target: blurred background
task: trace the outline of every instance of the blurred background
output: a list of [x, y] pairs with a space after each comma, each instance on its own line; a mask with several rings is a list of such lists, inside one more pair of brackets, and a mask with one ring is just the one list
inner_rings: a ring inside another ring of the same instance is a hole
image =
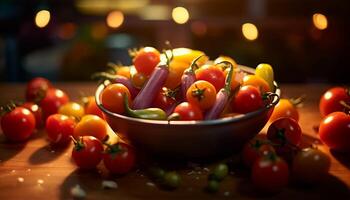
[[350, 32], [350, 0], [244, 0], [238, 1], [228, 0], [56, 0], [0, 0], [0, 82], [22, 82], [37, 76], [42, 76], [54, 81], [84, 81], [89, 80], [91, 73], [105, 69], [108, 61], [131, 64], [128, 49], [146, 46], [154, 46], [160, 50], [165, 47], [164, 42], [168, 39], [174, 47], [186, 47], [202, 50], [213, 59], [220, 55], [232, 56], [239, 64], [255, 67], [260, 63], [270, 63], [274, 68], [277, 80], [285, 83], [296, 82], [300, 83], [315, 82], [338, 84], [349, 84]]

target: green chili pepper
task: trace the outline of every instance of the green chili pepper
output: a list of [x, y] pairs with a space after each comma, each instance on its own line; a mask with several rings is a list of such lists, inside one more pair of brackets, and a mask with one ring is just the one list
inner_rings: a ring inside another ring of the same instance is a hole
[[130, 108], [128, 103], [128, 99], [127, 95], [124, 95], [124, 107], [127, 115], [131, 117], [144, 119], [157, 120], [166, 120], [167, 118], [166, 112], [159, 108], [148, 108], [144, 109], [134, 110]]

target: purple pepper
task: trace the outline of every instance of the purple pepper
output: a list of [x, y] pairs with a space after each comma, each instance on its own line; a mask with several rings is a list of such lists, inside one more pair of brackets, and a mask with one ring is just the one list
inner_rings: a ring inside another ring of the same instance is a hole
[[233, 72], [233, 67], [231, 63], [226, 61], [224, 61], [218, 64], [224, 63], [230, 65], [230, 69], [225, 81], [225, 86], [218, 92], [216, 96], [216, 100], [214, 104], [206, 113], [204, 117], [205, 120], [211, 120], [219, 118], [220, 115], [223, 111], [227, 103], [228, 103], [231, 92], [231, 83]]
[[127, 78], [123, 76], [114, 74], [112, 74], [104, 72], [100, 72], [100, 73], [93, 74], [92, 78], [95, 79], [106, 79], [110, 81], [112, 82], [110, 83], [118, 83], [122, 84], [127, 87], [130, 93], [132, 98], [135, 98], [139, 92], [140, 90], [133, 86], [132, 82]]
[[164, 64], [156, 67], [154, 71], [152, 73], [149, 79], [135, 98], [133, 102], [133, 109], [142, 109], [149, 108], [154, 100], [158, 92], [160, 91], [164, 84], [167, 78], [169, 73], [169, 69], [168, 64]]
[[189, 68], [185, 70], [181, 78], [181, 93], [183, 101], [187, 100], [186, 99], [186, 94], [189, 87], [196, 81], [195, 70], [197, 68], [197, 64], [196, 63], [201, 57], [205, 56], [204, 54], [194, 59], [191, 64]]

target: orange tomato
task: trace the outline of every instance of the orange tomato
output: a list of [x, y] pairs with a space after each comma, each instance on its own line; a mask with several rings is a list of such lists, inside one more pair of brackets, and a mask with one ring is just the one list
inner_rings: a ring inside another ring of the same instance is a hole
[[96, 103], [95, 98], [94, 96], [88, 96], [90, 97], [86, 97], [83, 99], [85, 111], [85, 114], [97, 115], [98, 116], [101, 118], [104, 118], [102, 111], [100, 110]]
[[257, 87], [260, 91], [263, 94], [271, 91], [269, 86], [267, 82], [265, 80], [258, 76], [254, 75], [246, 75], [243, 79], [243, 86], [247, 85], [251, 85]]
[[102, 140], [106, 137], [107, 133], [107, 124], [104, 120], [99, 117], [95, 115], [85, 115], [81, 120], [76, 126], [74, 130], [74, 136], [75, 138], [79, 138], [81, 136], [93, 136], [100, 140]]
[[81, 119], [85, 113], [84, 108], [84, 107], [79, 104], [75, 102], [69, 102], [63, 105], [59, 108], [58, 113], [64, 115], [68, 116], [73, 117], [76, 119]]
[[269, 121], [272, 122], [279, 118], [283, 117], [287, 117], [292, 118], [297, 121], [299, 120], [299, 115], [298, 111], [293, 103], [288, 99], [280, 99], [276, 106], [275, 107], [271, 116], [270, 117]]
[[130, 67], [126, 66], [122, 66], [124, 67], [119, 67], [117, 70], [117, 75], [120, 75], [125, 77], [129, 79], [130, 79], [131, 76], [130, 71]]
[[186, 96], [187, 99], [189, 103], [197, 105], [197, 106], [203, 110], [207, 110], [213, 106], [216, 100], [216, 90], [214, 86], [209, 82], [207, 81], [199, 80], [192, 84], [187, 91]]
[[117, 83], [115, 84], [111, 84], [109, 85], [102, 91], [101, 98], [102, 105], [107, 109], [112, 112], [120, 114], [124, 113], [125, 109], [124, 108], [124, 95], [128, 95], [129, 105], [131, 104], [131, 96], [129, 91], [127, 87], [122, 84]]

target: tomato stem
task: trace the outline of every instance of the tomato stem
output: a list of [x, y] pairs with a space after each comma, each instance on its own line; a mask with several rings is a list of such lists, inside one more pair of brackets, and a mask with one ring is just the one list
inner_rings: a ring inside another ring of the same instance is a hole
[[306, 97], [306, 95], [304, 94], [302, 95], [301, 96], [297, 98], [292, 98], [288, 100], [295, 106], [298, 106], [305, 101]]
[[350, 114], [350, 105], [345, 102], [346, 101], [341, 100], [339, 103], [344, 107], [344, 112], [348, 114]]
[[204, 97], [204, 94], [207, 88], [203, 88], [203, 89], [198, 88], [197, 84], [195, 84], [196, 89], [191, 91], [192, 96], [197, 98], [199, 100], [197, 101], [201, 101]]

